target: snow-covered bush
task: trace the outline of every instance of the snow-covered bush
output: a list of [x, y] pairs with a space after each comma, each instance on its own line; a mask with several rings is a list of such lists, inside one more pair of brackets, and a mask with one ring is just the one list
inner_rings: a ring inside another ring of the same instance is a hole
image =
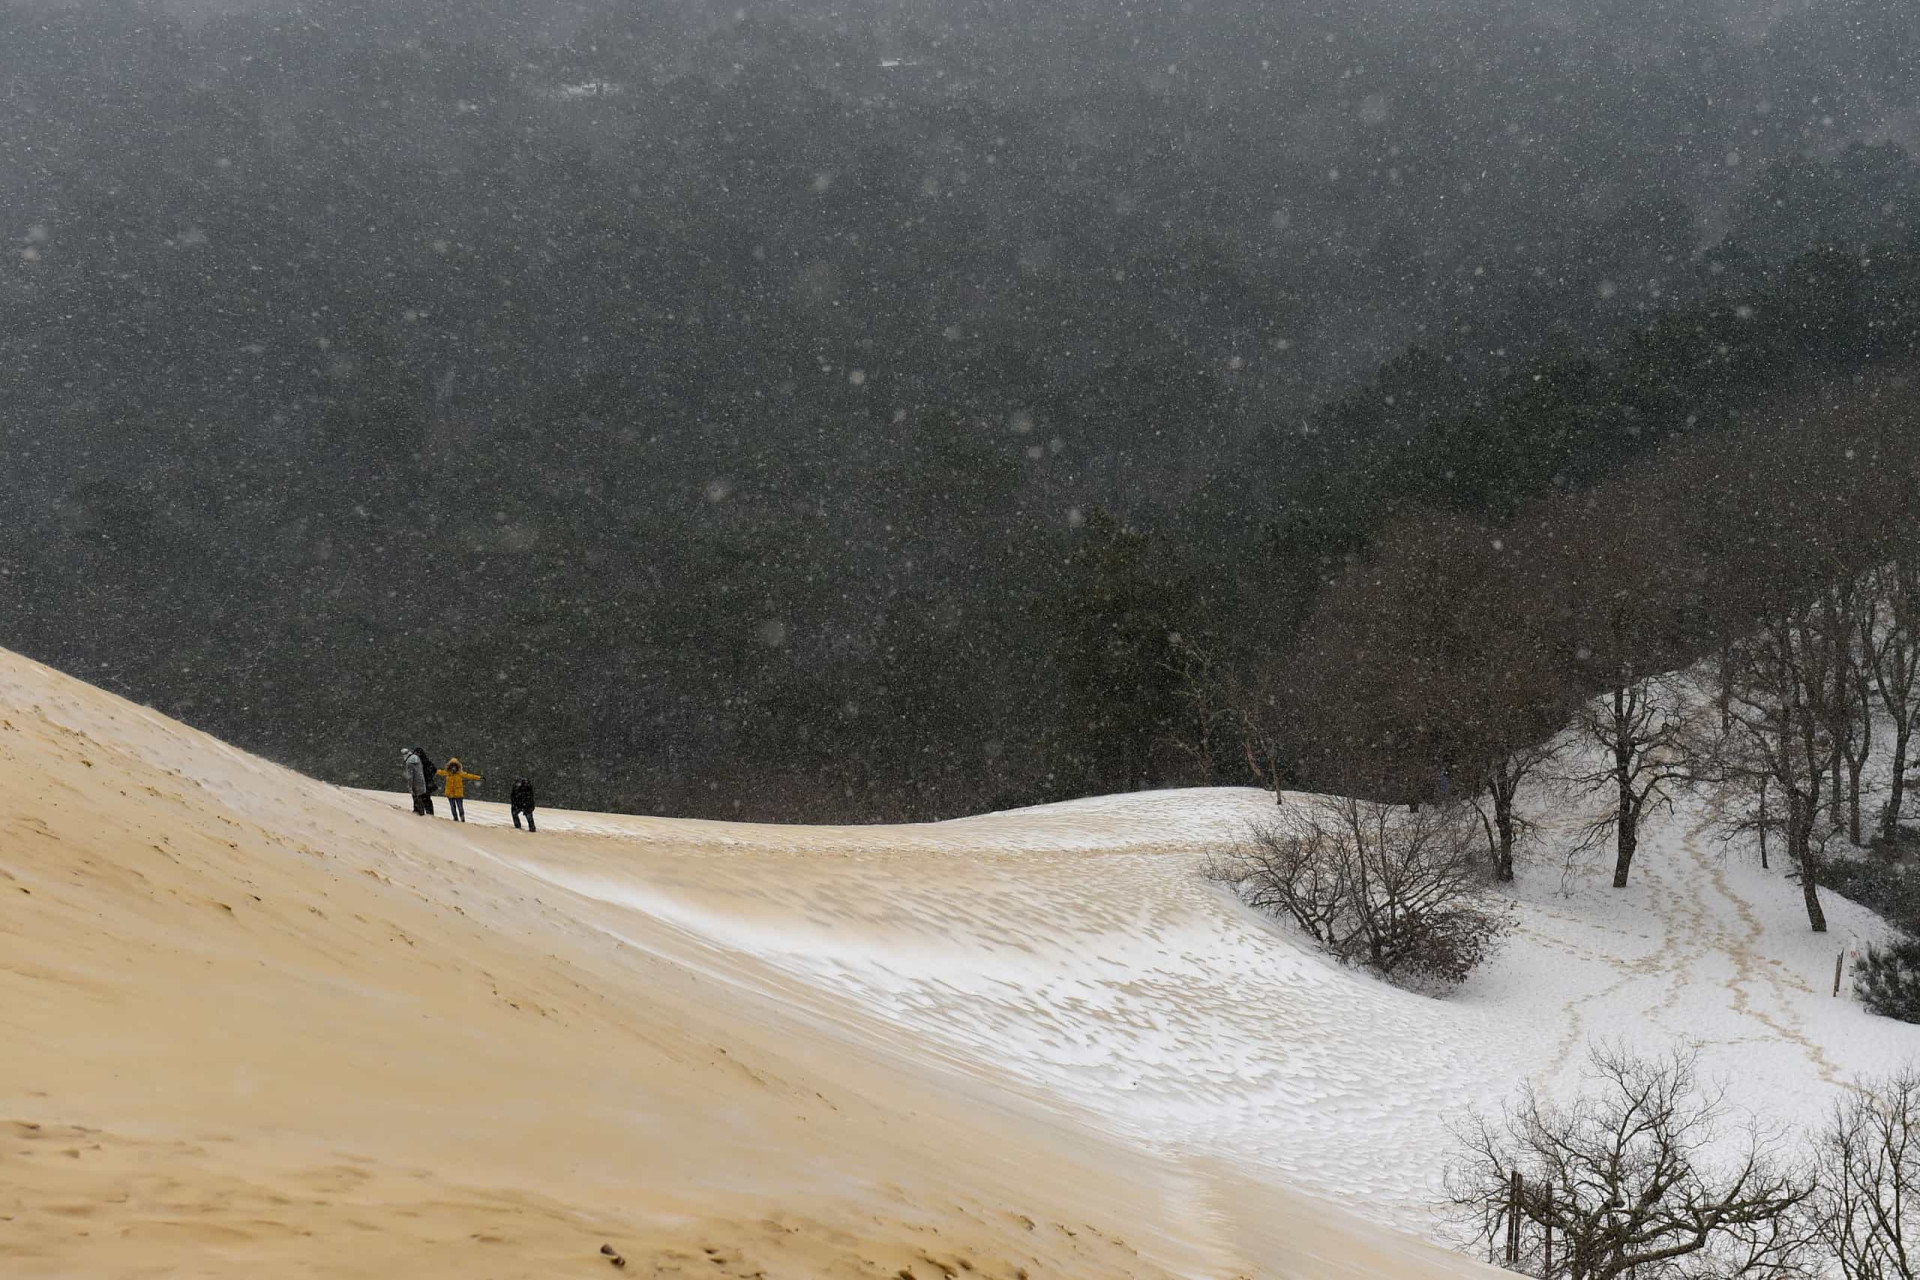
[[1458, 982], [1491, 953], [1509, 924], [1509, 917], [1489, 892], [1472, 809], [1462, 806], [1425, 806], [1415, 811], [1350, 798], [1322, 797], [1287, 806], [1274, 822], [1258, 827], [1215, 862], [1210, 874], [1233, 887], [1250, 906], [1290, 919], [1342, 963], [1363, 964], [1380, 973]]
[[1873, 1013], [1907, 1022], [1920, 1023], [1920, 941], [1908, 939], [1881, 946], [1869, 946], [1856, 963], [1854, 976], [1855, 988], [1863, 1004]]

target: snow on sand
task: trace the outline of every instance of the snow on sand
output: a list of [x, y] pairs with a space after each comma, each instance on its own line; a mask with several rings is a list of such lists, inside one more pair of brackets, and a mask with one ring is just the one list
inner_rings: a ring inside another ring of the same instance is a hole
[[1452, 998], [1436, 1001], [1333, 967], [1199, 876], [1206, 852], [1274, 813], [1271, 794], [1221, 789], [1114, 797], [939, 824], [820, 833], [738, 828], [664, 854], [647, 820], [588, 819], [605, 841], [559, 849], [522, 845], [516, 862], [554, 885], [672, 926], [723, 952], [751, 955], [897, 1030], [912, 1045], [1083, 1111], [1093, 1125], [1172, 1157], [1223, 1159], [1259, 1178], [1327, 1194], [1380, 1221], [1431, 1232], [1434, 1191], [1449, 1148], [1446, 1121], [1469, 1104], [1493, 1110], [1526, 1079], [1560, 1092], [1573, 1088], [1589, 1040], [1614, 1037], [1655, 1049], [1679, 1037], [1699, 1042], [1706, 1075], [1727, 1077], [1735, 1104], [1788, 1123], [1817, 1124], [1845, 1081], [1889, 1071], [1920, 1051], [1920, 1028], [1877, 1019], [1830, 993], [1837, 951], [1880, 930], [1871, 914], [1828, 894], [1829, 935], [1810, 933], [1793, 884], [1718, 840], [1703, 799], [1654, 824], [1625, 891], [1608, 887], [1609, 864], [1564, 881], [1558, 864], [1523, 867], [1516, 934], [1502, 954]]

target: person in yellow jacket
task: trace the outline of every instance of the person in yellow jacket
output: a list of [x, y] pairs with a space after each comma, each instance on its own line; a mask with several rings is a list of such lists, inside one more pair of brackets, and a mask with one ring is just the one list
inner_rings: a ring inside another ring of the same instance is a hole
[[444, 768], [436, 770], [437, 776], [445, 779], [444, 790], [452, 817], [457, 821], [464, 822], [464, 791], [466, 782], [478, 782], [482, 780], [481, 775], [464, 772], [458, 757], [451, 757]]

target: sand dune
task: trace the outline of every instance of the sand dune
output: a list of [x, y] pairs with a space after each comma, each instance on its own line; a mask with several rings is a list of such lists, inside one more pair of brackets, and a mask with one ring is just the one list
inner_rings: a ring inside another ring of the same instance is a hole
[[[1126, 901], [1126, 869], [1147, 857], [1192, 855], [1192, 817], [1097, 803], [930, 827], [823, 831], [550, 814], [538, 838], [512, 832], [484, 802], [466, 826], [414, 818], [393, 801], [315, 783], [20, 658], [0, 652], [0, 1275], [23, 1276], [551, 1276], [608, 1274], [607, 1243], [634, 1274], [727, 1277], [1460, 1276], [1495, 1273], [1305, 1196], [1245, 1160], [1151, 1142], [1102, 1112], [1097, 1071], [1079, 1098], [938, 1034], [789, 958], [843, 954], [849, 971], [871, 975], [874, 950], [906, 919], [922, 936], [899, 964], [1025, 973], [1026, 924], [992, 937], [994, 893], [1018, 922], [1036, 901], [1085, 881], [1061, 876], [1073, 857], [1113, 860], [1116, 891], [1086, 907], [1115, 941], [1154, 924], [1152, 903]], [[653, 884], [656, 910], [622, 900]]]

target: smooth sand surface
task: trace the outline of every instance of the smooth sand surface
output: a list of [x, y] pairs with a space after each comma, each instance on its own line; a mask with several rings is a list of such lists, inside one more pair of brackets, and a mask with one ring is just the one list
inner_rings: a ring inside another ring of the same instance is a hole
[[1426, 1277], [1500, 1274], [1223, 1164], [1154, 1155], [994, 1070], [925, 1049], [804, 981], [655, 917], [576, 894], [526, 868], [534, 840], [546, 867], [636, 866], [685, 884], [713, 878], [716, 903], [739, 903], [741, 876], [778, 877], [779, 889], [741, 928], [784, 928], [851, 858], [877, 856], [910, 893], [976, 892], [965, 849], [1028, 832], [1047, 847], [1101, 838], [1100, 806], [929, 827], [825, 831], [552, 814], [538, 838], [515, 832], [483, 801], [469, 825], [413, 818], [402, 802], [316, 783], [19, 657], [0, 651], [0, 1276], [547, 1277], [610, 1275], [609, 1244], [633, 1274], [726, 1277]]

